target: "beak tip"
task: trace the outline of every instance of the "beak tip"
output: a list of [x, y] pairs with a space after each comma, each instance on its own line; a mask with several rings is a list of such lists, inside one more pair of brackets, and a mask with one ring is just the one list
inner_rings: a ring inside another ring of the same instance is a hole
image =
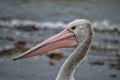
[[23, 59], [24, 55], [20, 55], [22, 56], [13, 57], [12, 61], [17, 61], [15, 60]]
[[14, 58], [13, 57], [12, 61], [16, 61], [18, 59]]
[[11, 60], [15, 61], [19, 59], [19, 58], [16, 57]]

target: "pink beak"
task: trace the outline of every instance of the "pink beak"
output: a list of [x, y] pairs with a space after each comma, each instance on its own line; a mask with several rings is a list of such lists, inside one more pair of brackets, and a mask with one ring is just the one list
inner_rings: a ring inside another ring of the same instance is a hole
[[38, 44], [25, 52], [21, 55], [13, 59], [13, 60], [17, 60], [27, 58], [41, 54], [49, 51], [52, 50], [60, 48], [65, 48], [75, 46], [77, 45], [77, 43], [74, 33], [70, 32], [69, 30], [65, 29], [65, 30], [57, 34], [50, 38], [49, 38], [46, 40]]

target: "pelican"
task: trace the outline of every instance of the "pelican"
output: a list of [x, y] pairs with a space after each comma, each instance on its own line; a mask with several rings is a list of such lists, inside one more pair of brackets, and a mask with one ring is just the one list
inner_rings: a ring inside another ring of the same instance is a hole
[[66, 29], [57, 34], [50, 38], [49, 38], [33, 47], [25, 52], [21, 55], [13, 59], [14, 60], [24, 59], [27, 58], [38, 55], [39, 54], [41, 54], [49, 51], [52, 50], [60, 48], [76, 47], [75, 49], [67, 59], [62, 66], [56, 78], [56, 80], [74, 80], [74, 73], [76, 69], [81, 62], [87, 54], [89, 50], [92, 40], [93, 36], [93, 28], [90, 21], [85, 19], [77, 19], [69, 23], [66, 27]]

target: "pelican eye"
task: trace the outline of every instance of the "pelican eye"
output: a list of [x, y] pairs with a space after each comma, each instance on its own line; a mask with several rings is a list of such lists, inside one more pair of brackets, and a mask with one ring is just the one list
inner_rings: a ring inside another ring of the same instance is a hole
[[76, 28], [77, 27], [73, 26], [70, 28], [70, 31], [74, 31]]

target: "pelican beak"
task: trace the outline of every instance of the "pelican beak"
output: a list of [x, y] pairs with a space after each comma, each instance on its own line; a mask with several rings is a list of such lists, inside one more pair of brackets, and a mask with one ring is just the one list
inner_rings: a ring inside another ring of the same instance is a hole
[[69, 31], [69, 30], [66, 29], [61, 32], [57, 34], [50, 38], [49, 38], [42, 42], [33, 47], [25, 52], [19, 56], [13, 59], [13, 60], [17, 60], [27, 58], [41, 54], [55, 49], [60, 48], [65, 48], [75, 46], [77, 45], [77, 43], [74, 33]]

